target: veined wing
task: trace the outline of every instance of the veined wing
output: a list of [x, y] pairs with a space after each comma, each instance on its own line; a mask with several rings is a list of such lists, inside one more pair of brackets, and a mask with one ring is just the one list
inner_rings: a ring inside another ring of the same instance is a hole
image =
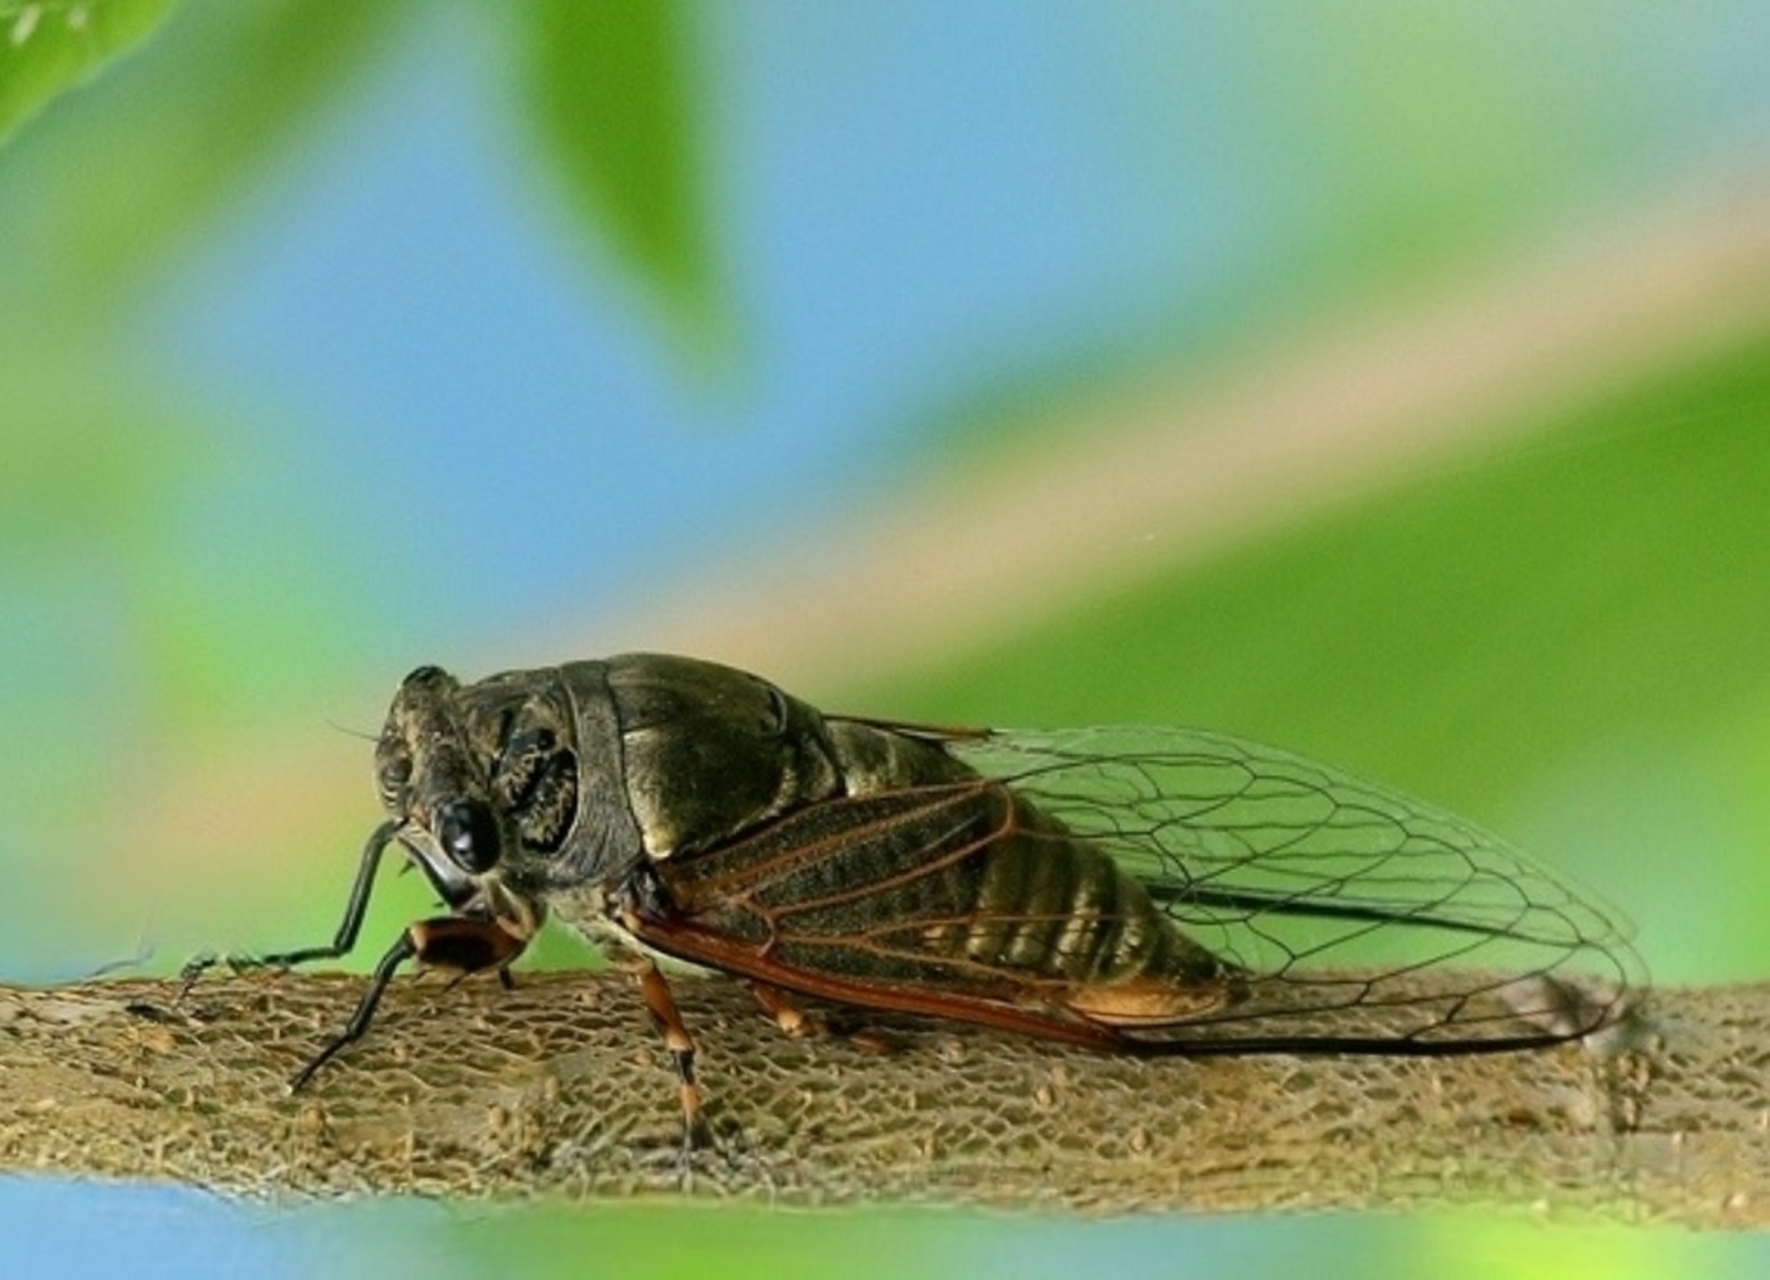
[[1098, 841], [1139, 881], [1186, 935], [1247, 974], [1243, 997], [1215, 1012], [1133, 1035], [1143, 1042], [1193, 1048], [1312, 1047], [1430, 1052], [1517, 1047], [1585, 1035], [1621, 1018], [1646, 978], [1619, 916], [1548, 868], [1480, 828], [1434, 807], [1295, 755], [1217, 734], [1161, 727], [1000, 733], [948, 742], [950, 752], [987, 775], [999, 778], [1078, 835]]

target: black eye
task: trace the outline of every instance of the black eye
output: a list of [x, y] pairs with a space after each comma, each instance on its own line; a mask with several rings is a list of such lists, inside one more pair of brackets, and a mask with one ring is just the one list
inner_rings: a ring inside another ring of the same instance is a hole
[[472, 874], [480, 874], [489, 870], [497, 863], [500, 851], [498, 829], [490, 809], [484, 802], [471, 799], [455, 800], [442, 807], [437, 816], [436, 835], [445, 853], [464, 870]]

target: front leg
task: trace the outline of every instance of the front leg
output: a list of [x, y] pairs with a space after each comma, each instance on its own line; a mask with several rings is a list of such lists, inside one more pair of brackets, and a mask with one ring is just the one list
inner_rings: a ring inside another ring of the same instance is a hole
[[398, 821], [388, 820], [377, 827], [365, 845], [342, 920], [330, 944], [263, 956], [200, 954], [186, 963], [180, 971], [181, 995], [185, 994], [204, 972], [217, 964], [224, 964], [237, 973], [259, 968], [285, 969], [315, 960], [342, 958], [354, 948], [365, 914], [382, 854], [402, 827]]
[[508, 986], [508, 967], [523, 951], [525, 942], [492, 920], [448, 915], [421, 921], [408, 927], [377, 964], [368, 987], [346, 1027], [294, 1076], [289, 1086], [291, 1093], [301, 1090], [325, 1063], [365, 1034], [384, 993], [400, 965], [411, 959], [423, 966], [453, 970], [462, 975], [495, 968]]

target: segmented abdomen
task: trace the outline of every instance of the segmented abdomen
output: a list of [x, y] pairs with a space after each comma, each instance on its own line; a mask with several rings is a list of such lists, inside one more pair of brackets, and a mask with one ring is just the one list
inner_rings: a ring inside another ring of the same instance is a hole
[[1120, 870], [1104, 852], [1070, 833], [999, 782], [974, 776], [958, 781], [816, 802], [783, 817], [750, 837], [657, 866], [681, 915], [729, 939], [740, 940], [773, 965], [861, 981], [913, 983], [918, 987], [1018, 999], [1042, 984], [1062, 988], [1109, 986], [1149, 978], [1185, 987], [1220, 975], [1216, 959], [1180, 934], [1137, 882]]
[[1182, 936], [1153, 903], [1148, 893], [1101, 849], [1078, 838], [1000, 784], [993, 785], [991, 800], [1007, 807], [1000, 834], [979, 849], [981, 867], [968, 924], [943, 933], [936, 946], [945, 953], [961, 952], [969, 959], [1084, 984], [1123, 982], [1137, 977], [1167, 975], [1198, 981], [1216, 974], [1215, 960]]

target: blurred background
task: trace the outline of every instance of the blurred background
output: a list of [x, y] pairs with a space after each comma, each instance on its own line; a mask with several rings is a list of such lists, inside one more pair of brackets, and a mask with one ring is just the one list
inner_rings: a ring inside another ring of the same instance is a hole
[[[330, 936], [375, 806], [367, 745], [402, 674], [427, 661], [469, 676], [635, 648], [675, 649], [755, 669], [817, 705], [888, 717], [1028, 726], [1146, 720], [1211, 727], [1286, 746], [1440, 802], [1542, 854], [1630, 915], [1658, 983], [1764, 979], [1770, 859], [1770, 10], [1757, 0], [1674, 7], [1645, 3], [864, 4], [213, 0], [0, 1], [0, 860], [0, 972], [10, 981], [65, 980], [132, 956], [165, 973], [202, 947], [267, 950]], [[1485, 1215], [1057, 1223], [889, 1208], [821, 1217], [675, 1208], [462, 1208], [410, 1202], [254, 1210], [171, 1189], [0, 1181], [0, 1237], [69, 1271], [470, 1274], [716, 1266], [731, 1274], [1256, 1273], [1306, 1257], [1326, 1275], [1762, 1275], [1764, 1241], [1558, 1226]], [[388, 937], [428, 904], [419, 884], [386, 881], [364, 938]], [[537, 963], [582, 963], [573, 942], [549, 938]]]

